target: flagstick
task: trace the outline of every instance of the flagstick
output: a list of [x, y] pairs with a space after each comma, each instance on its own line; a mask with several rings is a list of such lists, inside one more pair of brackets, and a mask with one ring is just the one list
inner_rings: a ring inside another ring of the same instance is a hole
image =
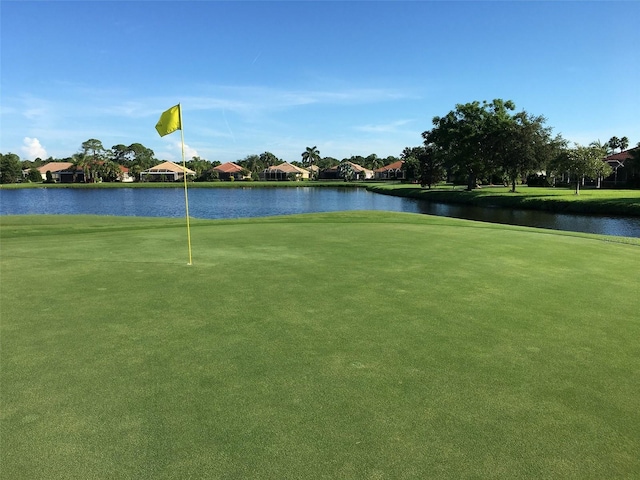
[[187, 234], [188, 244], [188, 248], [189, 260], [188, 265], [192, 265], [191, 237], [190, 234], [189, 211], [188, 201], [187, 184], [187, 175], [185, 158], [184, 145], [184, 134], [182, 118], [182, 114], [181, 105], [178, 103], [179, 107], [180, 123], [182, 155], [183, 170], [185, 199], [186, 215]]

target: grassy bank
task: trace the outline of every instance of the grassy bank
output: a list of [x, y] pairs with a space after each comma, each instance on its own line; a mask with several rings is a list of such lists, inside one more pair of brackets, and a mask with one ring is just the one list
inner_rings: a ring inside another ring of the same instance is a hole
[[379, 193], [398, 196], [416, 198], [434, 202], [520, 209], [540, 210], [563, 213], [635, 216], [640, 216], [640, 190], [582, 189], [579, 195], [575, 195], [574, 190], [566, 188], [546, 188], [519, 186], [516, 193], [510, 192], [508, 187], [485, 187], [470, 191], [448, 187], [440, 187], [429, 190], [422, 188], [418, 185], [396, 184], [371, 186], [370, 190]]
[[3, 479], [168, 478], [637, 478], [640, 474], [640, 318], [640, 239], [609, 237], [490, 224], [422, 215], [379, 212], [352, 212], [252, 219], [192, 222], [193, 266], [187, 266], [186, 233], [181, 220], [78, 216], [0, 216], [1, 411], [0, 460]]

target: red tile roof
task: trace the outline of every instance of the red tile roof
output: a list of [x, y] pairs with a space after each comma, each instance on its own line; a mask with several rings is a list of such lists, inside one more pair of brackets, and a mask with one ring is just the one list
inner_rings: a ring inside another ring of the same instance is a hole
[[632, 152], [636, 150], [640, 149], [640, 147], [635, 147], [630, 149], [614, 154], [607, 156], [603, 161], [610, 163], [624, 164], [625, 160], [626, 160], [632, 157]]
[[401, 169], [404, 163], [403, 159], [395, 162], [380, 168], [379, 168], [373, 171], [378, 172], [383, 172], [391, 170], [397, 170]]
[[242, 172], [243, 168], [240, 166], [232, 162], [227, 162], [225, 163], [220, 165], [213, 168], [213, 170], [217, 171], [221, 173], [231, 173]]

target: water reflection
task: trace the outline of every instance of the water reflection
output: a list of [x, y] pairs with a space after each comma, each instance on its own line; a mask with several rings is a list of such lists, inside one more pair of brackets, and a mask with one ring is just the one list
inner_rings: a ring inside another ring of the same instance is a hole
[[[627, 218], [558, 214], [546, 212], [441, 204], [372, 193], [362, 189], [300, 187], [296, 188], [216, 188], [212, 189], [194, 188], [189, 190], [189, 208], [191, 217], [214, 219], [252, 217], [352, 210], [378, 210], [428, 214], [507, 224], [631, 237], [640, 237], [640, 218]], [[141, 189], [135, 188], [101, 189], [65, 189], [38, 188], [32, 189], [0, 190], [0, 215], [25, 214], [87, 214], [129, 216], [180, 217], [185, 215], [184, 191], [180, 188]]]

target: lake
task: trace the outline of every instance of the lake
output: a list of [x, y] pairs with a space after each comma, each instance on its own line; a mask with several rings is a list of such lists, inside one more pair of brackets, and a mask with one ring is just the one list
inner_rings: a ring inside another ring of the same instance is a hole
[[[360, 188], [316, 188], [312, 187], [284, 188], [248, 188], [193, 188], [188, 191], [190, 216], [194, 218], [212, 219], [254, 217], [351, 210], [376, 210], [428, 214], [492, 222], [581, 232], [633, 237], [640, 237], [640, 218], [615, 217], [557, 214], [546, 212], [477, 207], [431, 203], [420, 200], [376, 194]], [[29, 189], [0, 190], [0, 215], [39, 214], [82, 214], [159, 217], [185, 217], [184, 189], [178, 188], [135, 188], [89, 189], [33, 188]]]

